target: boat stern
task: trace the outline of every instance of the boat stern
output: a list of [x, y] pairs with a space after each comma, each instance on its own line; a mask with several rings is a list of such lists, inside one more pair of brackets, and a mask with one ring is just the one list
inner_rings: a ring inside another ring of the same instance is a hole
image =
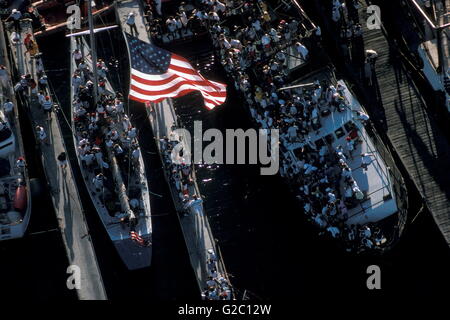
[[[136, 270], [148, 267], [151, 265], [152, 253], [152, 245], [144, 246], [137, 243], [130, 238], [114, 241], [114, 245], [122, 260], [126, 266], [128, 270]], [[149, 241], [149, 238], [144, 240]]]

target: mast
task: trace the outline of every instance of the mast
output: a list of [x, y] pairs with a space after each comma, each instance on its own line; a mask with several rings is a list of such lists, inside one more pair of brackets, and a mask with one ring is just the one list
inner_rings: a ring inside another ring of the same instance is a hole
[[88, 18], [90, 34], [90, 44], [91, 50], [92, 64], [94, 79], [94, 102], [95, 106], [97, 105], [98, 97], [98, 81], [97, 66], [96, 68], [97, 62], [97, 56], [95, 42], [94, 28], [92, 10], [92, 0], [86, 0], [87, 5], [88, 9]]

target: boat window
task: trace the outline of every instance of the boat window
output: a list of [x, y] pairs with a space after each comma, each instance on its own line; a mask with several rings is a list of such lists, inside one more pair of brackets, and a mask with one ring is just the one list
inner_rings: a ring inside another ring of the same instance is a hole
[[338, 139], [344, 136], [345, 134], [345, 133], [342, 127], [338, 128], [336, 131], [335, 129], [335, 134]]
[[332, 144], [333, 143], [335, 139], [334, 140], [334, 135], [332, 134], [328, 134], [330, 135], [325, 136], [325, 140], [326, 140], [328, 144]]
[[4, 129], [0, 131], [0, 142], [2, 142], [6, 140], [11, 137], [12, 133], [10, 129], [8, 127], [4, 127]]
[[323, 139], [319, 139], [315, 141], [316, 148], [319, 150], [321, 147], [325, 145], [325, 141], [324, 143]]
[[354, 123], [350, 121], [349, 121], [343, 125], [345, 126], [344, 127], [348, 134], [354, 127]]

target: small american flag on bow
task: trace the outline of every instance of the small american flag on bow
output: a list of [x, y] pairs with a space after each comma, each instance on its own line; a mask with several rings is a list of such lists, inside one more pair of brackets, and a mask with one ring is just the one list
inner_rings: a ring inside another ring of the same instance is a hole
[[160, 102], [166, 98], [173, 98], [182, 96], [193, 91], [200, 91], [204, 99], [205, 106], [210, 109], [215, 107], [224, 103], [226, 99], [226, 85], [205, 79], [199, 72], [192, 67], [188, 60], [180, 56], [158, 47], [140, 40], [125, 32], [126, 38], [130, 55], [131, 72], [130, 87], [130, 91], [129, 95], [131, 99], [140, 102]]
[[130, 231], [130, 235], [131, 239], [139, 244], [139, 245], [144, 246], [149, 246], [151, 243], [148, 241], [147, 241], [134, 231]]

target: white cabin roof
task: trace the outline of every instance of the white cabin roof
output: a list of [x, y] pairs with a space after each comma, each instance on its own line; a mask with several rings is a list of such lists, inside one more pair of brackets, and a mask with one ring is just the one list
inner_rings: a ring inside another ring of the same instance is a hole
[[[347, 111], [340, 112], [336, 111], [325, 117], [321, 117], [321, 121], [322, 127], [317, 131], [311, 131], [308, 136], [310, 141], [314, 142], [331, 134], [333, 138], [332, 146], [334, 150], [340, 144], [347, 152], [345, 139], [349, 133], [345, 126], [349, 122], [355, 123], [359, 130], [358, 135], [364, 141], [357, 145], [353, 153], [353, 159], [347, 158], [347, 164], [352, 170], [352, 174], [353, 178], [357, 183], [361, 191], [367, 196], [367, 200], [358, 205], [354, 208], [348, 210], [348, 217], [347, 224], [362, 224], [379, 221], [397, 212], [398, 210], [391, 179], [388, 172], [388, 168], [379, 153], [361, 122], [353, 117], [356, 114], [352, 111], [365, 111], [360, 104], [348, 89], [344, 81], [341, 80], [337, 82], [344, 87], [344, 96], [349, 108]], [[361, 153], [369, 153], [374, 155], [372, 163], [368, 167], [366, 172], [361, 167]], [[341, 191], [343, 194], [343, 186], [341, 182]]]

